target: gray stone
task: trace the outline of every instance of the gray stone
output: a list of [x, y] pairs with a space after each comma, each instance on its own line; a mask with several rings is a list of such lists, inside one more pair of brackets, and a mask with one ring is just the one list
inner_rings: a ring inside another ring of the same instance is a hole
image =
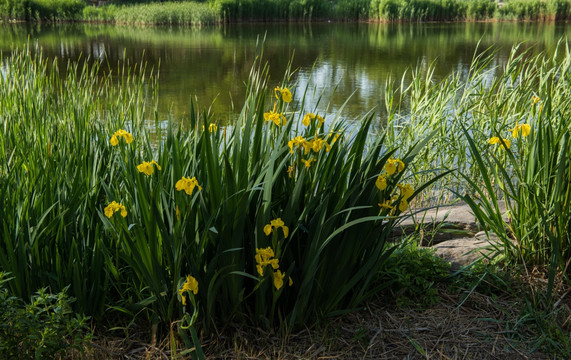
[[497, 250], [501, 246], [492, 236], [491, 240], [472, 237], [466, 237], [468, 238], [463, 238], [445, 241], [433, 246], [432, 247], [437, 255], [446, 261], [451, 262], [451, 271], [456, 271], [477, 261], [482, 260], [486, 261], [494, 256]]

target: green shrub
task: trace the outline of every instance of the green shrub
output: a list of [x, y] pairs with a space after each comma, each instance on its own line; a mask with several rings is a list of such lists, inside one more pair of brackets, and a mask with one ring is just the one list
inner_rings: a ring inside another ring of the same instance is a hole
[[42, 289], [32, 296], [29, 303], [25, 303], [18, 298], [11, 296], [9, 291], [5, 287], [5, 283], [11, 280], [4, 273], [0, 273], [0, 350], [3, 358], [38, 359], [55, 358], [56, 355], [63, 356], [67, 350], [72, 348], [82, 351], [90, 337], [85, 317], [81, 316], [72, 317], [70, 303], [74, 301], [66, 295], [65, 290], [55, 295], [47, 293], [46, 289]]
[[412, 244], [408, 244], [396, 250], [395, 250], [382, 266], [379, 272], [379, 277], [377, 280], [380, 286], [387, 287], [380, 292], [390, 291], [390, 297], [394, 299], [399, 306], [412, 303], [427, 306], [432, 305], [440, 301], [436, 285], [445, 281], [450, 277], [449, 271], [451, 266], [442, 259], [434, 254], [433, 249], [422, 249]]

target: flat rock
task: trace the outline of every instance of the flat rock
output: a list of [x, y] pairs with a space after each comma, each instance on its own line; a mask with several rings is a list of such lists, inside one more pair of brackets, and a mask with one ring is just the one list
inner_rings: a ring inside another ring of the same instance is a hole
[[485, 259], [493, 257], [497, 249], [502, 248], [498, 238], [493, 234], [488, 238], [484, 232], [480, 232], [474, 237], [468, 237], [444, 241], [432, 247], [437, 255], [446, 261], [451, 262], [451, 271], [456, 271], [475, 262], [480, 259]]
[[476, 226], [476, 220], [468, 204], [463, 203], [452, 205], [447, 205], [414, 211], [412, 215], [401, 222], [401, 226], [408, 226], [420, 224], [427, 224], [431, 223], [436, 224], [443, 222], [458, 225], [462, 225], [475, 228]]
[[[392, 239], [396, 240], [413, 233], [419, 233], [421, 238], [421, 245], [425, 246], [434, 245], [448, 240], [461, 238], [475, 236], [479, 229], [479, 226], [471, 210], [470, 206], [464, 203], [459, 203], [452, 205], [446, 205], [418, 210], [413, 210], [411, 214], [400, 222], [391, 235]], [[499, 201], [499, 205], [500, 211], [505, 212], [505, 205], [503, 201]]]

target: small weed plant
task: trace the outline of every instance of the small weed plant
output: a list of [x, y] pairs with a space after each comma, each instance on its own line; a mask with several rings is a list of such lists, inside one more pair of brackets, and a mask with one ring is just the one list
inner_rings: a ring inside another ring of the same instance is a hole
[[66, 351], [73, 349], [81, 351], [90, 339], [90, 335], [87, 324], [87, 318], [83, 316], [74, 316], [71, 307], [73, 300], [66, 294], [65, 290], [57, 294], [49, 294], [46, 289], [41, 289], [31, 297], [29, 303], [25, 303], [20, 299], [11, 295], [5, 285], [10, 279], [8, 274], [0, 273], [0, 350], [3, 358], [36, 359], [54, 358], [65, 355]]

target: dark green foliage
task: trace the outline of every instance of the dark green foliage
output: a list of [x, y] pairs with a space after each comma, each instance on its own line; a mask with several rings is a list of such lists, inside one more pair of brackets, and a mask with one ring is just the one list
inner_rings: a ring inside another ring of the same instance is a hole
[[65, 290], [57, 294], [49, 294], [46, 289], [41, 289], [32, 296], [29, 303], [25, 303], [20, 299], [13, 296], [3, 285], [10, 280], [4, 274], [0, 272], [0, 354], [3, 359], [50, 359], [58, 355], [64, 355], [67, 350], [71, 348], [82, 350], [89, 337], [88, 329], [85, 316], [72, 316], [70, 304], [73, 300], [66, 294]]
[[386, 260], [381, 269], [378, 282], [382, 286], [386, 286], [391, 295], [396, 301], [397, 305], [418, 304], [425, 306], [431, 305], [436, 303], [440, 300], [438, 290], [436, 285], [445, 281], [449, 278], [449, 273], [450, 265], [446, 262], [434, 254], [433, 249], [422, 249], [410, 244], [398, 249]]

